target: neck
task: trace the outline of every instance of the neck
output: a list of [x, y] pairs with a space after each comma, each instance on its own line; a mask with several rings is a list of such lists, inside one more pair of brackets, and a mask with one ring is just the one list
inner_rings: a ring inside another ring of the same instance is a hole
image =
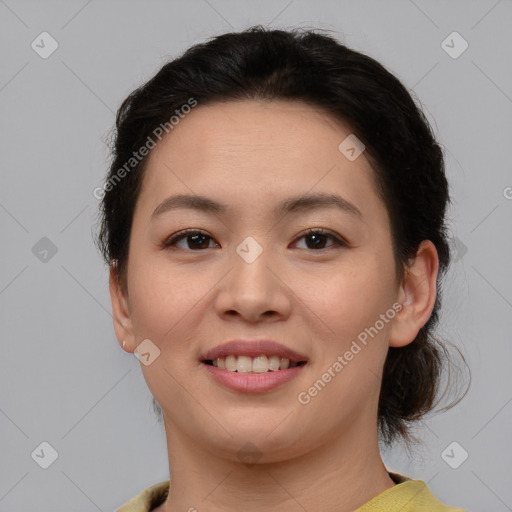
[[302, 455], [277, 462], [246, 465], [235, 459], [214, 455], [184, 433], [174, 429], [166, 421], [166, 430], [171, 478], [168, 498], [164, 504], [157, 508], [158, 512], [197, 511], [206, 509], [212, 512], [242, 511], [249, 512], [278, 509], [284, 512], [301, 510], [321, 510], [325, 512], [352, 512], [385, 490], [395, 485], [389, 476], [380, 455], [376, 428], [370, 437], [368, 431], [356, 425], [348, 432], [322, 444]]

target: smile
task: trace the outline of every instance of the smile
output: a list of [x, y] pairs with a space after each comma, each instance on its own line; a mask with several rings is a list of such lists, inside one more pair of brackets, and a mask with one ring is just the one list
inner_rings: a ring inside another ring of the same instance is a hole
[[203, 363], [211, 365], [220, 369], [232, 372], [244, 373], [245, 374], [250, 373], [261, 374], [283, 370], [296, 367], [306, 363], [306, 361], [301, 361], [295, 362], [283, 357], [275, 355], [261, 355], [256, 357], [228, 355], [227, 357], [220, 357], [213, 360], [207, 360]]
[[308, 366], [307, 361], [290, 362], [290, 359], [263, 355], [258, 357], [238, 356], [229, 356], [212, 360], [203, 360], [201, 365], [217, 383], [224, 387], [234, 391], [246, 393], [263, 393], [272, 391], [298, 376]]
[[259, 393], [268, 392], [286, 383], [301, 373], [310, 361], [306, 356], [284, 345], [268, 339], [258, 340], [233, 340], [210, 349], [199, 357], [200, 366], [208, 372], [208, 376], [223, 387], [235, 391], [249, 393]]

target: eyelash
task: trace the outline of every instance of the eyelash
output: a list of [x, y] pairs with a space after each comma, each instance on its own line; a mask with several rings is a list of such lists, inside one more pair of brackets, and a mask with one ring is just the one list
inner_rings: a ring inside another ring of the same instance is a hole
[[[336, 246], [343, 247], [348, 245], [346, 241], [329, 231], [322, 228], [311, 228], [300, 234], [297, 239], [299, 239], [313, 235], [320, 235], [325, 236], [333, 240], [333, 244], [327, 247], [319, 249], [308, 249], [315, 252], [325, 251]], [[200, 230], [194, 229], [186, 229], [188, 230], [181, 231], [165, 240], [161, 245], [161, 249], [169, 249], [175, 246], [178, 241], [193, 235], [202, 235], [213, 240], [208, 234]], [[205, 249], [185, 249], [186, 251], [193, 252], [199, 252]]]

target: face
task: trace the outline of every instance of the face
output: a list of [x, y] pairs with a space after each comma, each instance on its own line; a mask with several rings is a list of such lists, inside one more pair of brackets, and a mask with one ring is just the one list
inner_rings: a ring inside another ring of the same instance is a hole
[[[149, 359], [161, 351], [151, 364], [141, 366], [148, 386], [163, 410], [166, 427], [177, 434], [185, 432], [199, 447], [235, 460], [240, 449], [250, 441], [270, 461], [284, 460], [350, 433], [375, 431], [380, 379], [393, 328], [394, 306], [400, 300], [387, 210], [376, 192], [373, 172], [364, 154], [351, 161], [337, 148], [352, 131], [324, 112], [301, 102], [269, 101], [243, 101], [195, 107], [150, 154], [133, 220], [127, 269], [127, 293], [122, 300], [126, 313], [116, 313], [118, 338], [125, 341], [132, 350], [144, 340], [151, 340]], [[195, 197], [195, 202], [173, 199], [178, 195]], [[246, 341], [226, 347], [220, 346], [235, 339]], [[224, 365], [238, 365], [238, 372], [223, 369]], [[286, 357], [297, 367], [286, 369]]]

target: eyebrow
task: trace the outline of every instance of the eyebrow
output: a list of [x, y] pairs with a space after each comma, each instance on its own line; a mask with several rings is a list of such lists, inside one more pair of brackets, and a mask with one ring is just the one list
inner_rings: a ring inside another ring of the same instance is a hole
[[[277, 217], [287, 214], [287, 213], [308, 211], [320, 208], [336, 208], [344, 212], [362, 219], [362, 213], [356, 206], [347, 200], [336, 194], [317, 193], [299, 196], [292, 197], [281, 202], [274, 208], [273, 213]], [[153, 212], [151, 217], [154, 218], [166, 212], [180, 208], [191, 209], [207, 213], [220, 214], [227, 214], [231, 213], [231, 208], [210, 198], [199, 195], [193, 195], [181, 194], [168, 197], [159, 204]]]

